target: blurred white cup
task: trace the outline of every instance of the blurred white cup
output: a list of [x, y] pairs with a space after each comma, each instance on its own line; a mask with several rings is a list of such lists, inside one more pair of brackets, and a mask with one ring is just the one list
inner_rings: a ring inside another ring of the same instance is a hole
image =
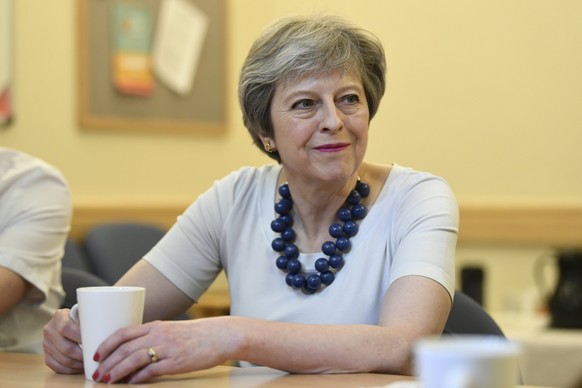
[[70, 311], [71, 318], [80, 323], [81, 337], [81, 344], [83, 352], [85, 379], [91, 380], [94, 372], [99, 364], [93, 360], [94, 354], [101, 343], [118, 329], [141, 324], [143, 320], [143, 316], [145, 296], [145, 288], [137, 287], [103, 286], [105, 287], [83, 287], [77, 289], [77, 303]]
[[467, 335], [459, 336], [426, 338], [417, 342], [414, 348], [414, 356], [415, 374], [425, 388], [515, 388], [520, 378], [519, 368], [520, 346], [501, 337], [495, 336], [481, 336]]

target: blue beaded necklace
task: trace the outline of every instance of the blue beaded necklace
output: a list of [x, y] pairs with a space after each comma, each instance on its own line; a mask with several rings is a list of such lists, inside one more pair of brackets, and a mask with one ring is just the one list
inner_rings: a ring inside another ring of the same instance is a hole
[[275, 212], [279, 215], [271, 224], [271, 228], [275, 233], [280, 233], [280, 237], [275, 238], [272, 243], [272, 249], [280, 254], [276, 261], [277, 268], [287, 273], [285, 280], [288, 286], [308, 294], [312, 294], [331, 284], [335, 278], [335, 274], [344, 266], [344, 259], [342, 254], [348, 252], [351, 248], [350, 238], [358, 233], [359, 227], [356, 221], [363, 219], [367, 213], [366, 207], [360, 203], [361, 199], [368, 197], [370, 190], [369, 186], [358, 179], [356, 186], [349, 194], [344, 205], [338, 211], [338, 218], [344, 224], [336, 223], [332, 224], [329, 229], [329, 234], [336, 241], [327, 241], [322, 244], [322, 252], [329, 257], [318, 258], [315, 263], [316, 273], [307, 274], [302, 272], [302, 266], [298, 259], [299, 255], [299, 249], [294, 243], [296, 235], [293, 229], [293, 218], [290, 212], [293, 206], [293, 200], [287, 183], [281, 185], [278, 189], [281, 199], [275, 205]]

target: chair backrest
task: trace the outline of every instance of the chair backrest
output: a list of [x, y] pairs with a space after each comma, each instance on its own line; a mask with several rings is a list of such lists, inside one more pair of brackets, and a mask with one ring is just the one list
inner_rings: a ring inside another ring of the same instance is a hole
[[67, 267], [63, 267], [61, 272], [62, 282], [65, 293], [65, 298], [61, 307], [66, 308], [70, 308], [77, 303], [76, 289], [80, 287], [105, 286], [111, 285], [106, 282], [106, 281], [91, 273], [81, 269]]
[[145, 255], [165, 234], [165, 230], [154, 225], [134, 222], [103, 224], [96, 226], [87, 232], [85, 239], [85, 247], [94, 273], [111, 284], [115, 283], [125, 272]]
[[[494, 320], [484, 308], [472, 298], [460, 291], [455, 291], [455, 294], [451, 310], [442, 335], [454, 335], [458, 336], [467, 335], [491, 335], [506, 338], [505, 334]], [[523, 384], [523, 378], [519, 370], [519, 384]]]
[[505, 336], [501, 329], [493, 319], [481, 305], [467, 295], [460, 291], [456, 291], [451, 311], [442, 334], [455, 335], [490, 335]]
[[89, 272], [93, 271], [92, 270], [91, 265], [89, 259], [85, 253], [79, 245], [74, 241], [68, 238], [65, 245], [64, 250], [64, 255], [62, 261], [62, 266], [64, 267], [77, 269]]

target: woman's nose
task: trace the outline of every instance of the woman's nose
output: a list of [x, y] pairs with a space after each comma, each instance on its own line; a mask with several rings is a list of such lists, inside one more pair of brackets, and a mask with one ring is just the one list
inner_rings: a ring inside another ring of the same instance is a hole
[[335, 133], [341, 131], [343, 127], [343, 121], [340, 110], [333, 104], [324, 104], [323, 108], [321, 111], [321, 115], [320, 130]]

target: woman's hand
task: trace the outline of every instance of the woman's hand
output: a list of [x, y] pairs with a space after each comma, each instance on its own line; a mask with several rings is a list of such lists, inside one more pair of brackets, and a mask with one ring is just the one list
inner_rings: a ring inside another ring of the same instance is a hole
[[44, 336], [44, 340], [43, 345], [45, 357], [45, 363], [57, 373], [72, 374], [83, 373], [83, 359], [82, 350], [79, 345], [81, 341], [79, 324], [69, 317], [70, 309], [62, 309], [57, 311], [51, 320], [45, 326], [43, 330]]
[[[126, 379], [128, 383], [138, 383], [161, 375], [183, 373], [212, 367], [228, 360], [235, 342], [232, 331], [227, 329], [230, 316], [186, 321], [156, 321], [133, 327], [118, 330], [98, 347], [94, 359], [100, 362], [100, 366], [93, 374], [94, 380], [111, 383]], [[157, 360], [153, 360], [147, 352], [152, 348], [157, 356]]]

